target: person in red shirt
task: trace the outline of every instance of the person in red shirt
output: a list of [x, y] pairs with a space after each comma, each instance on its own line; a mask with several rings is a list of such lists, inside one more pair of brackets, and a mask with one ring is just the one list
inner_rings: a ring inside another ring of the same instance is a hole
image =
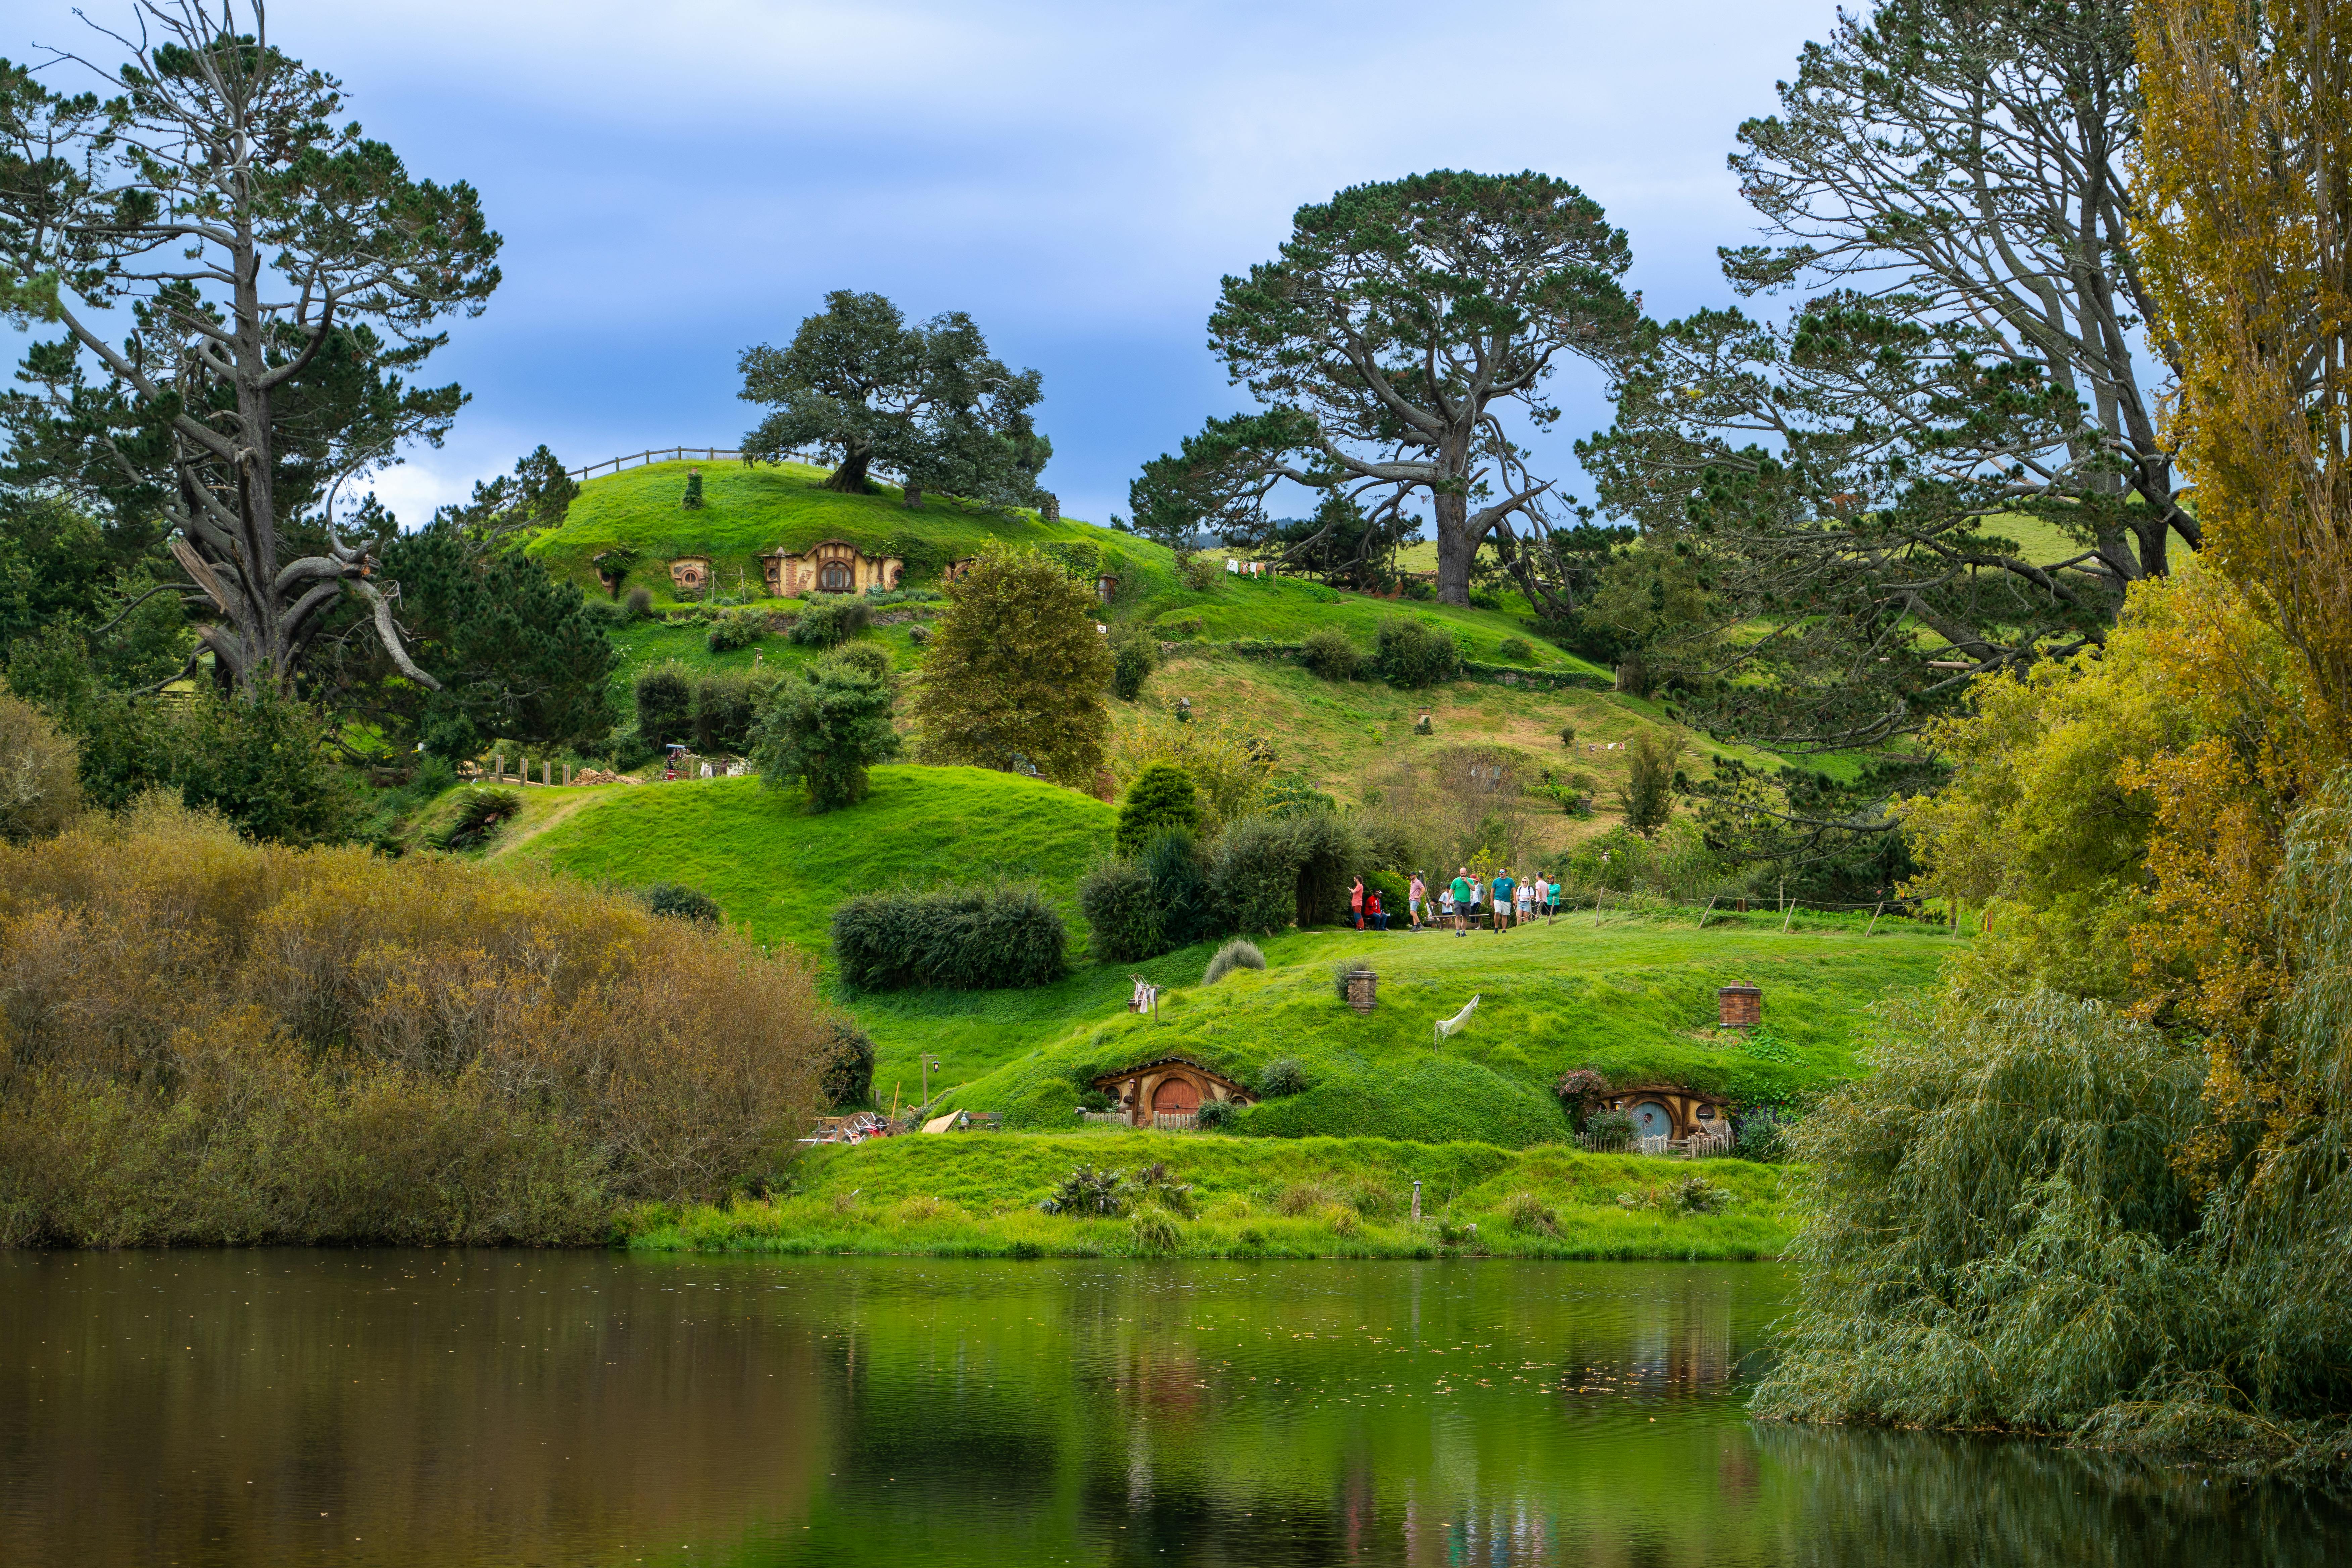
[[1370, 893], [1366, 907], [1366, 911], [1374, 931], [1386, 931], [1386, 917], [1380, 894], [1376, 889]]

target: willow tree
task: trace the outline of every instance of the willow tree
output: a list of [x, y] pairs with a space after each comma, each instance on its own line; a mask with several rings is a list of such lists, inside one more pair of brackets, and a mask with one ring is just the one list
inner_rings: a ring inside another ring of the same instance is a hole
[[[1171, 541], [1205, 524], [1268, 543], [1265, 500], [1284, 481], [1345, 495], [1355, 506], [1334, 510], [1332, 521], [1369, 517], [1374, 527], [1356, 531], [1360, 549], [1379, 549], [1425, 503], [1435, 526], [1440, 599], [1464, 605], [1478, 546], [1516, 517], [1537, 516], [1551, 483], [1535, 476], [1504, 421], [1511, 415], [1539, 429], [1559, 417], [1544, 386], [1562, 355], [1612, 364], [1640, 334], [1640, 303], [1618, 281], [1632, 261], [1627, 238], [1578, 187], [1542, 174], [1491, 175], [1443, 171], [1352, 188], [1298, 210], [1277, 258], [1224, 280], [1209, 333], [1231, 377], [1261, 403], [1260, 412], [1211, 421], [1177, 453], [1150, 462], [1129, 495], [1139, 531]], [[1329, 526], [1288, 542], [1286, 555], [1304, 555], [1325, 542]]]
[[[64, 50], [37, 68], [0, 60], [0, 304], [16, 322], [62, 328], [62, 337], [35, 344], [6, 408], [19, 475], [57, 484], [113, 512], [160, 517], [186, 582], [161, 588], [185, 594], [219, 680], [246, 691], [288, 689], [334, 607], [353, 596], [367, 605], [372, 633], [410, 680], [438, 686], [409, 659], [389, 589], [365, 541], [343, 536], [333, 512], [341, 489], [391, 461], [405, 440], [440, 441], [465, 396], [456, 386], [414, 388], [400, 379], [446, 341], [436, 324], [451, 313], [478, 313], [499, 281], [498, 247], [471, 187], [413, 179], [392, 149], [346, 121], [341, 84], [271, 46], [259, 0], [242, 20], [232, 0], [212, 16], [192, 0], [141, 0], [133, 37], [99, 32], [131, 58], [112, 68]], [[87, 72], [97, 89], [65, 93], [41, 79], [54, 68]]]

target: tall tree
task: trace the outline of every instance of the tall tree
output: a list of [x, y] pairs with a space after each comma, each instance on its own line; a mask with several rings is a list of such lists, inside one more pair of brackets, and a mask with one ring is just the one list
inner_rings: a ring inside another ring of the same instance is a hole
[[2183, 373], [2174, 421], [2217, 563], [2308, 663], [2321, 700], [2303, 713], [2340, 754], [2352, 748], [2352, 16], [2317, 0], [2256, 6], [2222, 0], [2148, 0], [2139, 14], [2150, 128], [2139, 189], [2143, 249], [2156, 302], [2156, 331], [2179, 347]]
[[742, 399], [775, 409], [741, 443], [747, 458], [772, 461], [812, 446], [830, 454], [837, 465], [824, 483], [831, 489], [862, 494], [876, 466], [900, 476], [915, 506], [924, 489], [940, 490], [1000, 506], [1028, 504], [1036, 499], [1035, 477], [1050, 456], [1051, 443], [1035, 431], [1030, 412], [1042, 397], [1042, 380], [1034, 369], [1014, 373], [989, 353], [983, 335], [967, 314], [951, 311], [910, 327], [897, 306], [879, 294], [835, 290], [825, 295], [825, 310], [804, 320], [785, 349], [759, 344], [741, 354]]
[[[1954, 709], [1977, 675], [2098, 643], [2132, 581], [2167, 571], [2171, 540], [2199, 543], [2199, 524], [2181, 506], [2151, 384], [2167, 370], [2143, 348], [2147, 294], [2127, 236], [2126, 164], [2138, 138], [2137, 72], [2125, 0], [1884, 0], [1805, 51], [1776, 116], [1745, 123], [1732, 166], [1776, 242], [1723, 252], [1725, 274], [1741, 292], [1811, 289], [1782, 323], [1713, 310], [1669, 324], [1622, 377], [1615, 428], [1579, 447], [1610, 511], [1637, 520], [1654, 542], [1700, 556], [1715, 612], [1685, 637], [1679, 661], [1718, 724], [1791, 750], [1828, 750], [1882, 742]], [[2009, 524], [2038, 517], [2072, 542], [2059, 558], [2026, 550]], [[1771, 635], [1725, 644], [1714, 632], [1758, 616]]]
[[62, 50], [48, 63], [88, 70], [107, 94], [54, 92], [29, 68], [0, 61], [0, 303], [16, 319], [63, 327], [63, 338], [36, 346], [7, 407], [20, 469], [31, 468], [115, 510], [161, 515], [202, 617], [198, 637], [224, 683], [248, 691], [288, 689], [330, 612], [350, 594], [363, 601], [386, 655], [422, 685], [436, 682], [410, 663], [372, 554], [339, 530], [331, 511], [337, 488], [384, 463], [411, 437], [438, 442], [464, 397], [456, 387], [409, 388], [399, 378], [446, 340], [435, 324], [452, 312], [478, 313], [498, 282], [497, 248], [470, 186], [414, 180], [390, 148], [335, 121], [346, 103], [340, 82], [271, 47], [258, 0], [243, 25], [231, 0], [214, 17], [194, 0], [139, 0], [137, 38], [100, 33], [131, 58], [111, 70]]
[[1090, 786], [1102, 765], [1109, 724], [1106, 694], [1113, 665], [1108, 638], [1097, 631], [1091, 585], [1071, 576], [1060, 563], [1032, 552], [992, 548], [947, 588], [950, 605], [935, 629], [910, 710], [919, 727], [921, 760], [1005, 769], [1024, 757], [1045, 777], [1077, 789]]
[[[1256, 537], [1268, 530], [1263, 501], [1282, 480], [1345, 493], [1380, 522], [1401, 526], [1410, 506], [1425, 502], [1435, 523], [1440, 599], [1465, 605], [1477, 547], [1516, 517], [1537, 518], [1550, 483], [1534, 477], [1502, 421], [1510, 413], [1540, 428], [1559, 418], [1543, 385], [1561, 354], [1611, 363], [1640, 333], [1640, 302], [1618, 283], [1631, 258], [1626, 238], [1577, 187], [1537, 173], [1494, 176], [1440, 170], [1394, 182], [1357, 186], [1298, 210], [1278, 258], [1226, 279], [1209, 331], [1234, 383], [1248, 386], [1262, 411], [1211, 422], [1179, 452], [1147, 463], [1129, 497], [1139, 529], [1160, 538], [1185, 534], [1204, 523]], [[1319, 544], [1320, 535], [1289, 545], [1296, 554]]]

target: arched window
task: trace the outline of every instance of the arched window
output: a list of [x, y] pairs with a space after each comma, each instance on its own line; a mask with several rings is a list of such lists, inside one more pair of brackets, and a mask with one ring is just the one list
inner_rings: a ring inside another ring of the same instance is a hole
[[822, 590], [829, 592], [848, 592], [853, 586], [853, 573], [848, 563], [833, 560], [823, 564], [819, 574], [819, 585]]

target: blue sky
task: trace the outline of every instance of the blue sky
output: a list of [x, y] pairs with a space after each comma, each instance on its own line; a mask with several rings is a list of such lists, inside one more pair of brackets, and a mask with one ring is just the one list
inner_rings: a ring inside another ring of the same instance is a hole
[[[1107, 521], [1141, 462], [1241, 402], [1206, 350], [1204, 324], [1221, 277], [1275, 255], [1294, 209], [1346, 185], [1437, 167], [1543, 171], [1578, 183], [1632, 234], [1634, 285], [1663, 316], [1727, 299], [1713, 247], [1750, 238], [1754, 223], [1724, 164], [1740, 119], [1768, 111], [1802, 43], [1834, 25], [1833, 0], [1653, 0], [1647, 4], [1133, 3], [797, 4], [790, 1], [280, 0], [269, 9], [273, 41], [345, 80], [355, 117], [425, 176], [472, 181], [505, 239], [503, 288], [428, 368], [474, 395], [450, 441], [381, 478], [378, 491], [411, 524], [542, 440], [574, 466], [659, 444], [732, 445], [757, 417], [737, 396], [736, 356], [751, 342], [785, 340], [829, 288], [880, 290], [916, 318], [953, 308], [971, 312], [1002, 359], [1044, 372], [1041, 425], [1056, 445], [1045, 479], [1071, 516]], [[1546, 470], [1578, 489], [1570, 441], [1608, 422], [1598, 377], [1571, 365], [1554, 380], [1568, 417], [1540, 448]], [[93, 47], [66, 0], [9, 0], [0, 54], [33, 59], [35, 42]], [[129, 5], [81, 0], [103, 22]]]

